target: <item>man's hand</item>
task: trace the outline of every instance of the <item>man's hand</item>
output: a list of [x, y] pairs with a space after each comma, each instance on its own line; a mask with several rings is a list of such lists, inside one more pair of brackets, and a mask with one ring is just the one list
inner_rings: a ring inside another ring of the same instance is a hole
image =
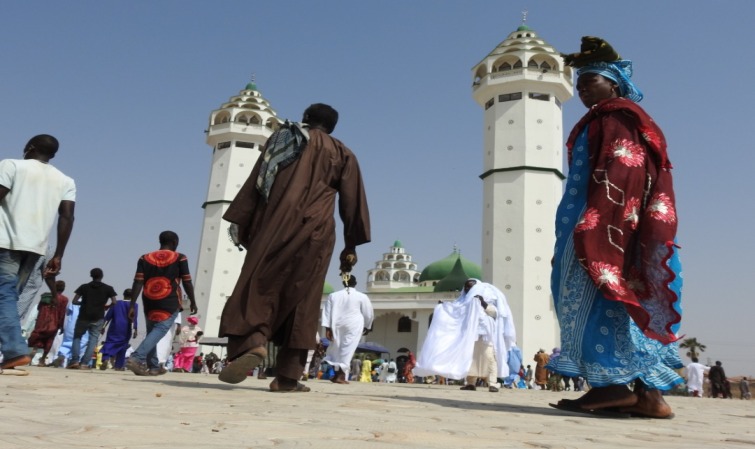
[[137, 329], [133, 329], [132, 339], [133, 339], [137, 338]]
[[355, 249], [347, 248], [341, 252], [340, 257], [340, 273], [350, 273], [357, 262], [357, 257]]
[[326, 336], [329, 340], [333, 341], [333, 334], [331, 329], [330, 328], [326, 328], [326, 333], [325, 331]]
[[371, 332], [371, 329], [363, 328], [363, 332], [362, 335], [365, 336]]
[[128, 315], [128, 319], [133, 322], [133, 321], [135, 317], [135, 310], [133, 306], [129, 308]]
[[480, 300], [481, 306], [484, 308], [482, 309], [487, 309], [488, 304], [484, 301], [483, 297], [479, 295], [476, 295], [475, 298], [477, 298]]
[[60, 273], [61, 268], [62, 264], [62, 257], [58, 256], [53, 257], [47, 262], [46, 267], [43, 273], [43, 277], [55, 276]]
[[191, 300], [190, 305], [190, 311], [192, 315], [198, 313], [198, 308], [196, 303], [195, 300]]

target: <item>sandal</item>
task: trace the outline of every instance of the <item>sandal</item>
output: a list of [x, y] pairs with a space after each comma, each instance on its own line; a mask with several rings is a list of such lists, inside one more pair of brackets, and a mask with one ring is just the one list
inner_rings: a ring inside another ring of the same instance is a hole
[[311, 390], [310, 388], [304, 385], [297, 381], [293, 388], [289, 388], [283, 389], [281, 388], [277, 378], [271, 382], [270, 387], [271, 392], [283, 393], [304, 392], [310, 392]]
[[265, 347], [258, 347], [249, 351], [238, 357], [222, 369], [218, 377], [219, 380], [226, 383], [235, 384], [239, 383], [246, 379], [249, 372], [261, 364], [267, 356], [267, 351]]

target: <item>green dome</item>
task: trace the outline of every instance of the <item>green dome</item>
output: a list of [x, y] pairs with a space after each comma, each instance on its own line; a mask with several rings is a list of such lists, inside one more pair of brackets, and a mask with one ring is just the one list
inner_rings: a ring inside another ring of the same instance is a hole
[[246, 85], [245, 90], [257, 90], [257, 87], [255, 83], [253, 82], [251, 82]]
[[482, 275], [480, 266], [463, 257], [460, 253], [455, 250], [448, 257], [432, 263], [425, 267], [420, 276], [419, 282], [430, 281], [438, 281], [449, 275], [453, 269], [457, 261], [460, 261], [463, 271], [470, 277], [481, 279]]
[[329, 282], [325, 281], [323, 288], [323, 294], [328, 294], [334, 293], [335, 289], [334, 288]]
[[528, 26], [524, 24], [521, 24], [517, 29], [517, 31], [532, 31], [532, 29]]
[[400, 248], [404, 247], [402, 245], [402, 243], [400, 240], [396, 240], [393, 245], [395, 247]]
[[433, 291], [436, 292], [459, 291], [463, 290], [466, 280], [472, 277], [479, 278], [479, 277], [471, 275], [465, 272], [461, 258], [458, 258], [455, 263], [450, 273], [438, 282], [434, 287]]

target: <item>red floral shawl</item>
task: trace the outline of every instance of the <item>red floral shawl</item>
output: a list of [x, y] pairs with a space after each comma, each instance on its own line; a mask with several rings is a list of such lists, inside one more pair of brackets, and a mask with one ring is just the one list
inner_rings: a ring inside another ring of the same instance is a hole
[[589, 124], [588, 139], [592, 178], [589, 184], [586, 211], [574, 230], [575, 251], [581, 263], [607, 299], [622, 302], [637, 325], [649, 337], [666, 344], [678, 340], [670, 328], [682, 318], [674, 309], [674, 303], [680, 298], [668, 287], [677, 275], [666, 264], [672, 255], [677, 226], [677, 219], [670, 163], [667, 156], [665, 136], [651, 117], [638, 104], [623, 98], [603, 100], [592, 108], [573, 129], [567, 143], [570, 161], [572, 148], [580, 131]]

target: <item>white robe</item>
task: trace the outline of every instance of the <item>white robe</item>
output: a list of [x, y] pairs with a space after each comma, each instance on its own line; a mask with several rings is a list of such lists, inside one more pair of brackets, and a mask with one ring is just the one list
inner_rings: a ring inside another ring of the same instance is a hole
[[[512, 314], [505, 297], [499, 290], [490, 284], [479, 281], [466, 293], [462, 293], [455, 301], [438, 304], [435, 308], [432, 321], [415, 367], [413, 373], [418, 376], [440, 375], [451, 379], [464, 379], [471, 368], [475, 342], [479, 337], [478, 327], [480, 319], [487, 318], [492, 335], [488, 336], [494, 347], [498, 369], [497, 377], [505, 377], [509, 375], [508, 363], [508, 352], [515, 343], [516, 337]], [[486, 316], [476, 295], [482, 296], [486, 302], [496, 307], [498, 316], [494, 319]]]
[[352, 359], [362, 336], [363, 330], [371, 328], [374, 318], [374, 312], [369, 297], [353, 288], [339, 290], [329, 295], [322, 312], [321, 323], [325, 328], [330, 328], [333, 334], [333, 338], [327, 349], [324, 361], [331, 365], [340, 368], [348, 378]]
[[691, 392], [698, 391], [702, 397], [703, 390], [704, 374], [710, 370], [710, 367], [696, 362], [692, 362], [685, 368], [687, 381], [688, 391]]

